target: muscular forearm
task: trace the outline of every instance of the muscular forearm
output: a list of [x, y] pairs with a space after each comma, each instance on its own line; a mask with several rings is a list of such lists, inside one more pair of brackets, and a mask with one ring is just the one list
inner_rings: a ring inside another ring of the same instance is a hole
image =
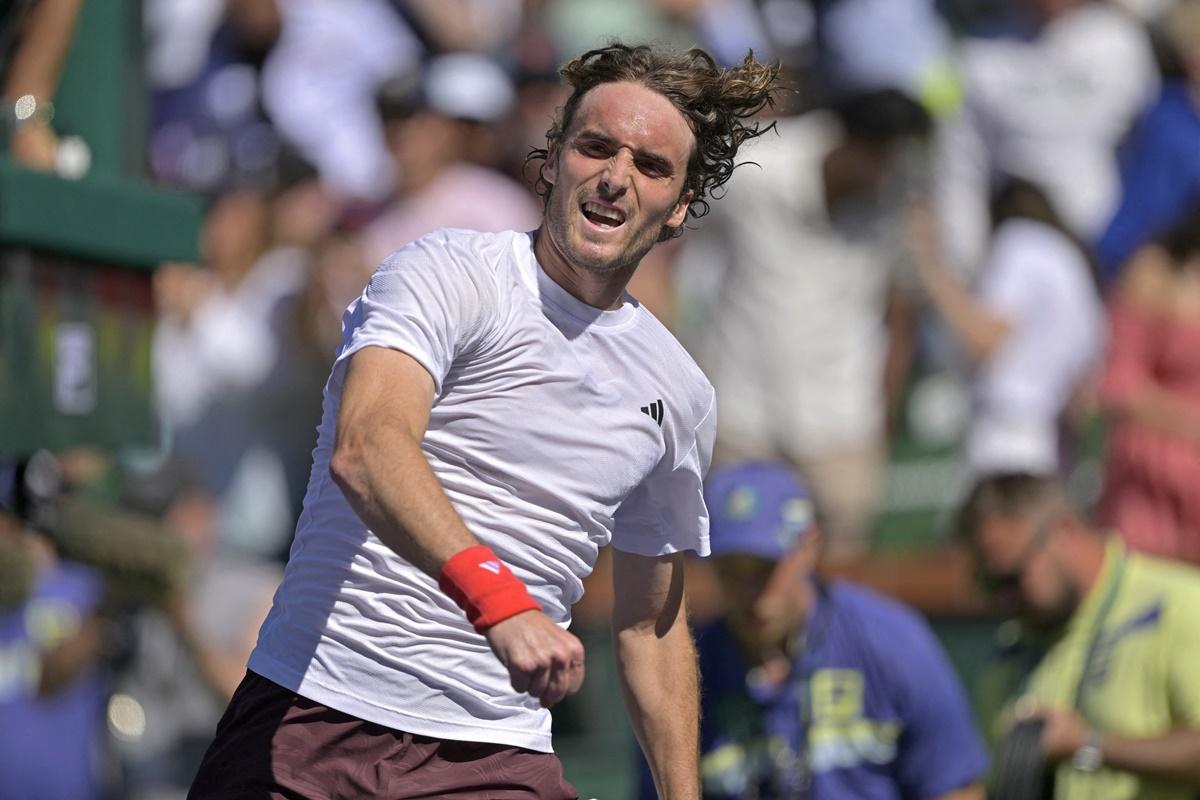
[[1143, 776], [1181, 782], [1200, 787], [1200, 731], [1190, 730], [1178, 730], [1158, 737], [1148, 738], [1128, 738], [1106, 734], [1101, 738], [1101, 751], [1105, 767], [1132, 772]]
[[366, 439], [340, 442], [331, 464], [331, 472], [352, 508], [382, 542], [429, 575], [436, 577], [447, 560], [456, 553], [478, 543], [450, 502], [421, 449], [417, 439], [403, 431], [376, 430]]
[[693, 643], [685, 622], [681, 621], [660, 637], [654, 629], [631, 628], [614, 632], [616, 655], [624, 699], [632, 726], [650, 765], [660, 797], [669, 800], [699, 798], [698, 736], [699, 720], [698, 697], [698, 674]]
[[455, 554], [478, 543], [451, 503], [421, 448], [433, 400], [433, 380], [419, 363], [407, 355], [379, 348], [366, 348], [353, 356], [349, 366], [337, 423], [337, 434], [329, 472], [354, 511], [382, 542], [429, 575], [437, 578], [446, 561]]

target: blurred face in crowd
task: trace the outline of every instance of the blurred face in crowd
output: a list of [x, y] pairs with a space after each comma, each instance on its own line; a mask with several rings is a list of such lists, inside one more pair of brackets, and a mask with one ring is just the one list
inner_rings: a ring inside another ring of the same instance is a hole
[[228, 286], [235, 286], [268, 247], [270, 206], [263, 194], [250, 190], [229, 192], [219, 198], [206, 217], [202, 233], [202, 255], [219, 279]]
[[447, 166], [465, 158], [467, 145], [466, 123], [425, 109], [420, 109], [401, 119], [390, 121], [387, 126], [387, 140], [395, 163], [401, 192], [412, 192], [423, 188]]
[[813, 581], [817, 550], [816, 537], [810, 530], [801, 546], [777, 562], [756, 556], [731, 554], [718, 557], [714, 563], [725, 606], [726, 620], [749, 660], [756, 664], [772, 655], [784, 652], [792, 636], [804, 626], [812, 609], [815, 596]]
[[1066, 511], [1053, 509], [1023, 517], [991, 516], [984, 520], [975, 536], [974, 547], [979, 575], [985, 587], [1001, 602], [1014, 606], [1032, 626], [1047, 629], [1057, 627], [1068, 620], [1080, 603], [1082, 590], [1073, 574], [1067, 567], [1068, 553], [1064, 544], [1065, 529], [1073, 522]]
[[859, 138], [849, 137], [826, 158], [825, 175], [828, 201], [835, 206], [850, 200], [872, 199], [882, 194], [885, 188], [896, 175], [906, 141], [877, 142]]
[[636, 265], [658, 240], [664, 226], [677, 227], [683, 223], [692, 194], [684, 192], [688, 162], [696, 141], [684, 115], [663, 96], [635, 82], [602, 83], [584, 95], [560, 145], [552, 145], [541, 174], [553, 186], [547, 202], [544, 229], [549, 244], [538, 258], [565, 261], [570, 268], [605, 274]]

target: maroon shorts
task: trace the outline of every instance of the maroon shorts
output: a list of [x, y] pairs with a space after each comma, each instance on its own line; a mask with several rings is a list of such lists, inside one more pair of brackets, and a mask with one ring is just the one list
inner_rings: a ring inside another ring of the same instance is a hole
[[578, 799], [578, 793], [564, 778], [561, 763], [555, 755], [510, 746], [436, 739], [398, 731], [339, 712], [291, 692], [250, 671], [232, 697], [188, 795], [188, 800], [244, 800], [265, 798], [295, 800], [340, 800], [352, 798], [386, 798], [393, 800], [416, 798], [477, 798], [481, 800]]

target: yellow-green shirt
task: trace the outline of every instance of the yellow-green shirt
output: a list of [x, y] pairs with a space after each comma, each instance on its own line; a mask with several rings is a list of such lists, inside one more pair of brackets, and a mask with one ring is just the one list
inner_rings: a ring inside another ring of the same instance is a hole
[[[1065, 631], [1031, 675], [1027, 693], [1041, 705], [1072, 707], [1082, 678], [1080, 709], [1087, 721], [1101, 731], [1132, 738], [1153, 737], [1181, 727], [1200, 727], [1200, 570], [1127, 551], [1115, 537], [1107, 545], [1103, 571]], [[1092, 774], [1075, 771], [1068, 761], [1057, 770], [1055, 800], [1190, 800], [1198, 794], [1196, 789], [1103, 768]], [[1082, 676], [1100, 616], [1100, 627], [1088, 676]]]

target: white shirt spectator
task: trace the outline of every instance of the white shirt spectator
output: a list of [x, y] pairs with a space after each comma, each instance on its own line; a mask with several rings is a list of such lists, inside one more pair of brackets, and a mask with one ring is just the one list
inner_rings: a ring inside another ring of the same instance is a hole
[[974, 409], [966, 440], [966, 460], [973, 473], [1019, 470], [1053, 475], [1059, 467], [1059, 425], [1064, 410], [1084, 378], [1097, 364], [1104, 347], [1106, 335], [1104, 311], [1088, 264], [1075, 244], [1049, 226], [1026, 219], [1011, 219], [1000, 225], [982, 275], [979, 295], [984, 305], [1011, 325], [1007, 339], [978, 372], [973, 381]]
[[832, 217], [825, 201], [822, 162], [840, 136], [840, 125], [830, 113], [816, 112], [778, 122], [778, 136], [769, 135], [745, 147], [746, 164], [736, 170], [724, 197], [694, 231], [688, 231], [680, 258], [685, 271], [716, 272], [719, 283], [697, 346], [701, 362], [716, 387], [721, 410], [720, 433], [741, 447], [772, 452], [779, 448], [793, 458], [812, 458], [843, 448], [857, 448], [879, 440], [885, 409], [883, 370], [888, 345], [883, 320], [887, 296], [900, 268], [898, 232], [893, 219], [876, 208], [861, 208]]
[[383, 80], [418, 67], [422, 46], [387, 0], [287, 0], [279, 5], [284, 19], [280, 37], [263, 66], [263, 104], [282, 135], [316, 166], [324, 183], [334, 192], [351, 197], [379, 199], [390, 189], [392, 167], [375, 105], [375, 92]]
[[965, 106], [940, 130], [934, 174], [936, 209], [949, 259], [964, 274], [973, 274], [982, 259], [988, 233], [988, 202], [997, 174], [1024, 178], [1043, 187], [1066, 224], [1085, 241], [1092, 241], [1113, 213], [1120, 189], [1115, 150], [1138, 111], [1154, 96], [1158, 76], [1148, 37], [1137, 21], [1124, 12], [1101, 2], [1086, 2], [1048, 23], [1034, 40], [967, 40], [960, 54]]

